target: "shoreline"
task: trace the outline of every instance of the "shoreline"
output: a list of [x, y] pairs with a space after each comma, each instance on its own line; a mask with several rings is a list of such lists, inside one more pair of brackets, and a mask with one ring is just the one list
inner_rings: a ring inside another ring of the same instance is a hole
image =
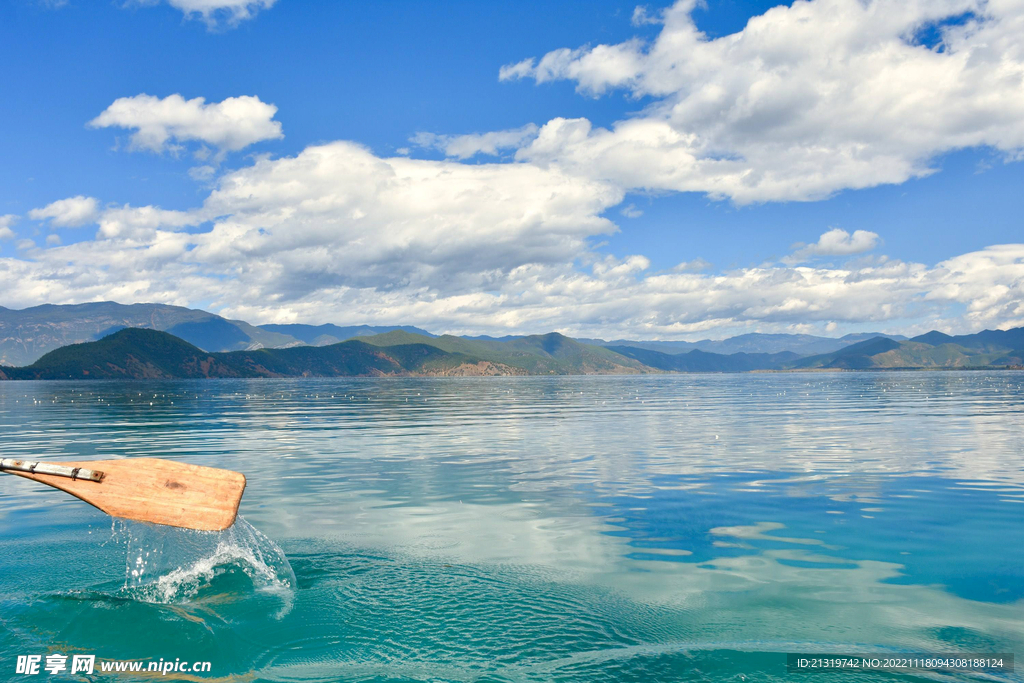
[[718, 375], [803, 374], [904, 372], [1003, 372], [1024, 371], [1024, 366], [911, 367], [877, 368], [813, 368], [791, 369], [763, 369], [744, 371], [700, 371], [684, 372], [678, 371], [578, 373], [530, 373], [526, 372], [501, 374], [402, 373], [343, 375], [306, 375], [186, 377], [163, 376], [145, 377], [83, 377], [79, 376], [35, 378], [31, 377], [7, 377], [0, 365], [0, 384], [11, 382], [134, 382], [159, 381], [273, 380], [309, 380], [342, 379], [380, 380], [395, 379], [496, 379], [554, 377], [618, 377], [661, 376]]

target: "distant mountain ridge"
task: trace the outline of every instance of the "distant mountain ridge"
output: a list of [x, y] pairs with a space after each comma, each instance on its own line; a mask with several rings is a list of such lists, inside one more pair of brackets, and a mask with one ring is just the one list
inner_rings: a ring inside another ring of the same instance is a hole
[[[973, 335], [962, 335], [955, 338], [961, 343], [949, 343], [944, 340], [950, 337], [941, 333], [931, 333], [906, 341], [877, 338], [855, 344], [833, 353], [803, 358], [789, 365], [790, 369], [874, 369], [1007, 367], [1020, 366], [1024, 361], [1024, 351], [1007, 346], [1001, 346], [993, 342], [989, 330]], [[1024, 328], [1018, 328], [995, 336], [1006, 344], [1013, 344], [1024, 335]], [[915, 341], [923, 338], [936, 343]]]
[[650, 367], [665, 371], [678, 372], [744, 372], [758, 370], [779, 369], [801, 357], [789, 351], [774, 354], [754, 353], [716, 354], [695, 349], [684, 353], [669, 354], [638, 347], [622, 346], [608, 347], [608, 349], [634, 359]]
[[1014, 328], [1009, 330], [985, 330], [976, 334], [951, 336], [940, 332], [934, 331], [913, 338], [909, 341], [924, 343], [932, 345], [953, 344], [966, 348], [978, 350], [1024, 349], [1024, 328]]
[[[912, 368], [1023, 367], [1024, 351], [992, 348], [992, 336], [963, 335], [960, 340], [977, 348], [949, 343], [931, 344], [878, 337], [853, 344], [833, 353], [803, 358], [788, 351], [777, 354], [716, 354], [697, 350], [674, 354], [633, 347], [603, 347], [584, 344], [557, 333], [512, 338], [507, 341], [472, 339], [451, 336], [431, 337], [399, 330], [322, 346], [303, 345], [283, 348], [210, 353], [168, 333], [151, 329], [125, 328], [96, 341], [64, 346], [48, 353], [27, 367], [0, 367], [0, 379], [146, 379], [375, 376], [453, 376], [579, 374], [629, 374], [655, 372], [742, 372], [772, 370], [851, 370]], [[1013, 334], [996, 336], [1005, 343], [1017, 340], [1017, 330]], [[926, 337], [941, 342], [942, 337]]]
[[749, 353], [764, 353], [771, 354], [789, 352], [801, 355], [812, 355], [830, 353], [855, 343], [877, 337], [884, 337], [900, 341], [905, 340], [906, 336], [877, 333], [851, 333], [838, 338], [834, 338], [803, 334], [782, 334], [749, 333], [720, 340], [712, 340], [708, 339], [695, 342], [675, 341], [634, 341], [626, 340], [606, 341], [599, 339], [578, 339], [584, 343], [612, 347], [636, 347], [670, 354], [683, 353], [695, 350], [720, 354]]
[[0, 365], [25, 365], [33, 362], [47, 352], [60, 347], [98, 339], [125, 327], [155, 329], [169, 332], [201, 348], [212, 351], [284, 346], [302, 344], [297, 339], [251, 325], [243, 321], [229, 320], [206, 311], [162, 304], [120, 304], [113, 302], [96, 302], [87, 304], [57, 305], [47, 304], [20, 310], [14, 310], [0, 307]]
[[430, 337], [435, 336], [424, 330], [411, 326], [372, 326], [368, 325], [350, 326], [339, 326], [331, 324], [314, 325], [298, 324], [266, 324], [259, 327], [270, 332], [287, 335], [313, 346], [321, 346], [337, 343], [352, 338], [376, 335], [398, 330]]
[[0, 366], [29, 366], [50, 351], [73, 344], [94, 341], [127, 327], [164, 331], [206, 353], [331, 346], [354, 338], [376, 347], [419, 345], [487, 363], [501, 364], [529, 374], [628, 372], [729, 372], [798, 369], [855, 369], [912, 367], [978, 367], [1019, 365], [1024, 342], [1024, 328], [984, 331], [969, 335], [949, 335], [935, 331], [908, 339], [900, 335], [857, 333], [835, 338], [808, 335], [751, 333], [725, 339], [693, 342], [574, 339], [558, 334], [461, 337], [450, 335], [438, 336], [414, 326], [270, 324], [257, 326], [196, 309], [160, 304], [120, 304], [111, 302], [38, 306], [21, 310], [0, 308]]
[[367, 343], [387, 348], [402, 344], [420, 344], [429, 345], [449, 353], [456, 353], [522, 369], [529, 374], [621, 374], [653, 371], [652, 369], [633, 359], [604, 348], [585, 344], [557, 333], [510, 338], [506, 341], [487, 339], [470, 339], [448, 335], [437, 337], [427, 337], [402, 331], [395, 331], [365, 339]]
[[[527, 368], [502, 362], [502, 357], [517, 357], [517, 351], [504, 355], [496, 350], [470, 345], [469, 351], [480, 350], [487, 358], [457, 349], [447, 350], [438, 345], [420, 342], [433, 338], [397, 331], [368, 338], [376, 343], [355, 339], [330, 345], [210, 353], [168, 333], [151, 329], [125, 328], [97, 341], [64, 346], [48, 353], [29, 366], [0, 368], [0, 380], [244, 378], [374, 376], [472, 376], [533, 374]], [[640, 372], [648, 369], [629, 359], [598, 348], [594, 358], [577, 342], [555, 333], [526, 341], [518, 347], [532, 349], [533, 353], [523, 353], [535, 369], [542, 369], [544, 373], [575, 374], [590, 372]]]

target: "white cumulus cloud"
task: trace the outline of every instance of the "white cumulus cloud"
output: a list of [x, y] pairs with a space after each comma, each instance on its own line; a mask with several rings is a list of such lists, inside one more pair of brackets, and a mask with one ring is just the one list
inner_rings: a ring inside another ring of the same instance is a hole
[[119, 238], [137, 243], [155, 239], [158, 230], [177, 230], [184, 227], [197, 225], [203, 222], [205, 217], [201, 209], [189, 212], [183, 211], [166, 210], [151, 206], [133, 207], [127, 204], [120, 207], [110, 207], [103, 211], [98, 219], [99, 227], [96, 237], [104, 239]]
[[649, 7], [643, 5], [639, 5], [635, 7], [631, 17], [631, 22], [633, 26], [641, 26], [661, 23], [661, 20], [657, 13], [652, 13]]
[[518, 148], [537, 135], [538, 127], [531, 123], [519, 128], [485, 133], [458, 135], [442, 135], [424, 132], [418, 133], [409, 140], [420, 147], [437, 149], [444, 152], [446, 156], [464, 159], [480, 154], [496, 156], [503, 150]]
[[[198, 18], [205, 22], [210, 30], [225, 26], [232, 27], [243, 21], [255, 17], [261, 10], [268, 9], [274, 5], [277, 0], [166, 0], [167, 4], [181, 11], [187, 18]], [[158, 5], [161, 0], [130, 0], [125, 4], [146, 5]]]
[[845, 256], [863, 253], [872, 250], [878, 246], [880, 239], [878, 234], [870, 231], [862, 230], [855, 230], [852, 234], [840, 228], [832, 228], [821, 235], [818, 241], [812, 244], [798, 244], [795, 252], [784, 260], [791, 263], [798, 263], [816, 256]]
[[95, 222], [99, 215], [99, 204], [96, 198], [79, 195], [53, 202], [44, 207], [30, 210], [28, 216], [34, 220], [48, 220], [53, 227], [80, 227]]
[[196, 141], [214, 146], [223, 152], [240, 150], [257, 142], [283, 138], [281, 123], [273, 120], [277, 112], [276, 105], [262, 102], [257, 96], [230, 97], [218, 103], [206, 103], [202, 96], [188, 100], [177, 93], [164, 98], [141, 94], [136, 96], [119, 98], [88, 124], [97, 128], [113, 127], [131, 129], [130, 149], [156, 152], [175, 151], [181, 143]]
[[[551, 165], [630, 188], [702, 192], [741, 203], [822, 198], [840, 190], [901, 182], [933, 172], [932, 159], [953, 149], [990, 147], [1017, 160], [1024, 149], [1024, 52], [1020, 38], [1024, 31], [1024, 5], [1017, 0], [800, 0], [751, 18], [741, 32], [713, 39], [698, 31], [691, 15], [698, 0], [681, 0], [663, 13], [663, 27], [652, 43], [636, 39], [613, 45], [560, 49], [501, 68], [499, 79], [574, 80], [582, 93], [597, 96], [618, 88], [635, 97], [655, 98], [640, 114], [601, 129], [584, 119], [554, 119], [542, 127], [536, 139], [518, 152], [518, 159]], [[923, 44], [920, 35], [939, 35], [940, 45]]]
[[[258, 322], [404, 323], [459, 333], [541, 332], [554, 329], [585, 337], [675, 338], [746, 331], [835, 330], [866, 323], [889, 329], [943, 329], [955, 332], [1024, 324], [1024, 243], [992, 246], [930, 265], [876, 257], [834, 266], [784, 263], [719, 271], [696, 257], [668, 271], [653, 271], [647, 255], [612, 256], [596, 253], [593, 242], [617, 229], [604, 215], [625, 198], [621, 189], [612, 184], [523, 163], [478, 164], [379, 157], [353, 142], [336, 142], [307, 148], [296, 156], [260, 160], [222, 177], [202, 204], [186, 212], [151, 206], [111, 206], [99, 212], [96, 238], [45, 250], [26, 239], [23, 257], [0, 257], [0, 286], [6, 307], [106, 299], [209, 306], [226, 315]], [[835, 255], [851, 255], [878, 242], [869, 232], [834, 234], [828, 233], [814, 245]]]
[[643, 215], [643, 211], [635, 206], [636, 205], [631, 203], [620, 210], [621, 215], [627, 218], [638, 218]]
[[17, 222], [19, 216], [12, 214], [7, 214], [5, 215], [0, 215], [0, 240], [8, 240], [14, 238], [14, 233], [11, 229], [12, 225]]
[[605, 184], [523, 164], [466, 164], [395, 157], [385, 160], [352, 143], [337, 142], [308, 148], [296, 157], [258, 160], [253, 166], [224, 176], [206, 202], [203, 210], [218, 218], [211, 232], [200, 237], [192, 257], [247, 263], [257, 274], [252, 286], [272, 288], [275, 295], [298, 296], [320, 286], [371, 287], [392, 290], [407, 287], [441, 291], [486, 289], [516, 267], [531, 263], [560, 264], [582, 252], [586, 237], [613, 232], [616, 226], [599, 214], [622, 200], [621, 192]]

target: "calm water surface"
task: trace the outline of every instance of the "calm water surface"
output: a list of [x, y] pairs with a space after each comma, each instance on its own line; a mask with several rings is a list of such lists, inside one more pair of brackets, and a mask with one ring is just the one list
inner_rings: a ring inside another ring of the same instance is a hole
[[[219, 535], [116, 522], [70, 497], [16, 477], [0, 477], [0, 680], [14, 679], [16, 654], [85, 653], [105, 658], [210, 660], [212, 674], [179, 680], [262, 681], [787, 681], [784, 652], [1024, 652], [1024, 373], [946, 372], [478, 379], [294, 380], [116, 383], [0, 383], [0, 448], [5, 456], [62, 459], [155, 456], [244, 471], [249, 481], [237, 527]], [[860, 674], [858, 681], [909, 679], [915, 676]], [[851, 680], [849, 675], [812, 674], [807, 681]], [[963, 676], [918, 676], [920, 680], [985, 680]], [[1024, 680], [1019, 670], [987, 679]], [[133, 680], [99, 673], [90, 680]]]

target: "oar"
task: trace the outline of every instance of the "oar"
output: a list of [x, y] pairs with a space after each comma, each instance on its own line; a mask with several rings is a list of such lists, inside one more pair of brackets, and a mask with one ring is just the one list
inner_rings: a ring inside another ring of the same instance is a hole
[[134, 520], [199, 530], [222, 530], [234, 523], [246, 482], [245, 476], [237, 472], [153, 458], [131, 458], [115, 460], [75, 462], [33, 462], [14, 459], [0, 459], [0, 470], [47, 484], [71, 494], [113, 516]]

